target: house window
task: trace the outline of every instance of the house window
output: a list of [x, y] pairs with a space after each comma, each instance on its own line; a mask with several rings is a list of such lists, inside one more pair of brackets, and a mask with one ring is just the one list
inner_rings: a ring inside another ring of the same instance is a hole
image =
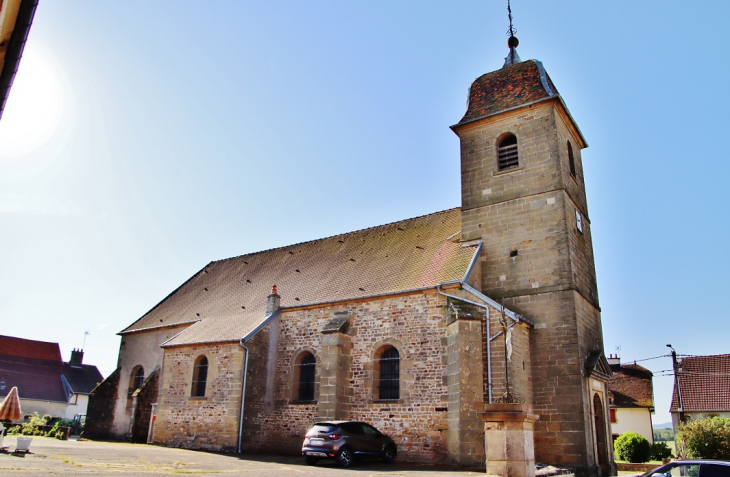
[[613, 423], [617, 423], [616, 410], [617, 409], [611, 409], [609, 410], [610, 414], [610, 422]]
[[498, 144], [498, 163], [499, 171], [503, 171], [513, 169], [519, 167], [517, 143], [517, 139], [515, 135], [508, 133], [502, 137]]
[[295, 396], [296, 401], [310, 402], [315, 400], [316, 363], [316, 360], [312, 353], [305, 351], [299, 355], [296, 361], [296, 371], [295, 375], [296, 379], [295, 385], [297, 390]]
[[574, 156], [572, 146], [570, 142], [568, 140], [567, 144], [568, 152], [569, 165], [570, 169], [570, 173], [575, 179], [576, 175], [576, 172]]
[[132, 403], [132, 398], [135, 391], [141, 387], [144, 382], [144, 371], [143, 367], [138, 365], [139, 366], [134, 367], [130, 376], [128, 392], [127, 407], [131, 407]]
[[400, 358], [398, 350], [394, 347], [389, 345], [381, 348], [376, 355], [375, 368], [377, 374], [375, 382], [377, 387], [376, 399], [384, 400], [395, 400], [400, 398]]
[[196, 359], [194, 366], [193, 377], [191, 389], [191, 396], [196, 397], [204, 397], [205, 395], [207, 381], [208, 367], [208, 361], [206, 356], [202, 355]]

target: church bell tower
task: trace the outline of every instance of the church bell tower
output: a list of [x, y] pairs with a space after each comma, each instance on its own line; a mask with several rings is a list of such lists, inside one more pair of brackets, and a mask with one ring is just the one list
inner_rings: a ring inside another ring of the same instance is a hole
[[512, 28], [510, 11], [509, 53], [502, 68], [477, 78], [470, 87], [467, 112], [452, 129], [460, 139], [462, 194], [462, 241], [482, 241], [482, 292], [536, 324], [530, 331], [530, 363], [532, 395], [525, 398], [539, 418], [534, 427], [536, 462], [574, 467], [578, 475], [610, 475], [612, 463], [606, 382], [609, 374], [603, 353], [603, 341], [591, 233], [591, 222], [587, 207], [581, 153], [587, 142], [541, 62], [534, 60], [522, 61], [516, 51], [518, 41]]

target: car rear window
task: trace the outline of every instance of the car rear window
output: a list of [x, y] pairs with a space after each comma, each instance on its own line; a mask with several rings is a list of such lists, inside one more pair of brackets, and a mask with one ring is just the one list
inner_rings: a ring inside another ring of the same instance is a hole
[[321, 424], [315, 424], [310, 430], [310, 432], [325, 433], [333, 432], [339, 426], [332, 424], [327, 424], [323, 423]]

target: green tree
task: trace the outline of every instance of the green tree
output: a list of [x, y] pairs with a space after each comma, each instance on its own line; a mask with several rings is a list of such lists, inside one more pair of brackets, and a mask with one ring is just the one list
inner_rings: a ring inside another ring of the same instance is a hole
[[726, 460], [730, 459], [730, 418], [716, 417], [704, 418], [706, 419], [693, 420], [686, 423], [680, 424], [676, 438], [677, 447], [684, 456], [688, 458], [722, 459]]
[[620, 460], [626, 461], [632, 463], [643, 463], [648, 461], [651, 456], [651, 446], [648, 440], [644, 437], [634, 432], [628, 432], [619, 436], [614, 443], [614, 449], [617, 456]]

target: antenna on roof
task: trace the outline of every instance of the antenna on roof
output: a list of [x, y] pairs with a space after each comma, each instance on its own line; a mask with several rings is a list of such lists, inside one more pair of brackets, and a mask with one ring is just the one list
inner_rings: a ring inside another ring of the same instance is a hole
[[513, 25], [513, 20], [510, 2], [510, 0], [507, 0], [508, 8], [509, 30], [506, 32], [509, 36], [507, 44], [510, 49], [509, 55], [505, 58], [505, 62], [502, 68], [516, 64], [521, 62], [520, 58], [516, 51], [516, 48], [519, 44], [519, 40], [515, 37], [516, 30]]
[[90, 333], [87, 329], [87, 331], [84, 331], [84, 337], [82, 346], [81, 350], [85, 349], [85, 344], [86, 336], [91, 334]]

